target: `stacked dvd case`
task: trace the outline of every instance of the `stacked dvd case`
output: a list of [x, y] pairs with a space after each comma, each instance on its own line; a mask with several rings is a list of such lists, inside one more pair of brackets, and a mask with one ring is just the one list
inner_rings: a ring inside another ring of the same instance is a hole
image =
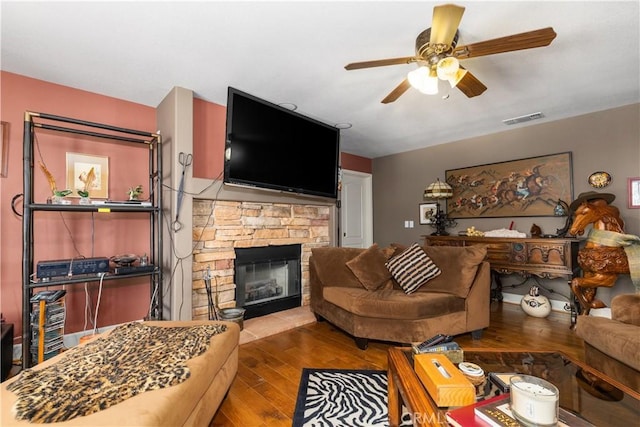
[[[31, 348], [32, 360], [37, 361], [40, 363], [58, 354], [64, 346], [63, 341], [66, 310], [63, 297], [54, 302], [49, 302], [42, 300], [35, 303], [32, 311], [31, 324]], [[44, 308], [44, 317], [39, 315]], [[42, 344], [43, 352], [39, 351]], [[43, 339], [40, 338], [42, 333]]]

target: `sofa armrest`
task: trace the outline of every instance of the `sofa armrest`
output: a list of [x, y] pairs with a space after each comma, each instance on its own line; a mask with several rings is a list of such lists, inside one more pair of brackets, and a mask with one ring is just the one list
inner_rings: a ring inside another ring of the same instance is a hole
[[323, 288], [324, 286], [318, 275], [314, 257], [312, 255], [309, 260], [309, 278], [310, 298], [310, 302], [313, 309], [316, 305], [322, 304], [324, 300], [323, 295]]
[[491, 282], [490, 265], [487, 261], [483, 261], [479, 266], [475, 277], [465, 302], [466, 306], [467, 326], [468, 330], [478, 330], [489, 326], [490, 320], [490, 294]]
[[640, 294], [618, 294], [611, 301], [611, 307], [612, 319], [631, 325], [640, 326]]
[[582, 338], [584, 342], [599, 350], [610, 357], [619, 361], [637, 370], [640, 370], [640, 328], [637, 326], [598, 316], [580, 315], [577, 319], [575, 331], [578, 337]]

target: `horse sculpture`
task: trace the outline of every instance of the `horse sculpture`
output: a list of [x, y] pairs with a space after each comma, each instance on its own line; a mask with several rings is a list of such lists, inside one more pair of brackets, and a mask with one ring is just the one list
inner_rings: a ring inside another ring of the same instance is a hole
[[[628, 258], [622, 246], [611, 246], [599, 242], [598, 236], [598, 230], [604, 230], [608, 232], [623, 233], [624, 223], [617, 208], [608, 204], [615, 196], [607, 194], [602, 194], [603, 198], [584, 198], [584, 202], [577, 199], [572, 205], [574, 212], [574, 220], [569, 230], [570, 235], [582, 235], [589, 224], [593, 224], [593, 228], [585, 245], [578, 253], [578, 263], [583, 271], [583, 277], [577, 277], [571, 280], [571, 288], [581, 306], [584, 314], [588, 314], [591, 308], [602, 308], [606, 305], [595, 297], [598, 286], [612, 287], [615, 283], [619, 274], [630, 273]], [[581, 202], [575, 207], [576, 202]], [[610, 234], [602, 233], [609, 236]]]

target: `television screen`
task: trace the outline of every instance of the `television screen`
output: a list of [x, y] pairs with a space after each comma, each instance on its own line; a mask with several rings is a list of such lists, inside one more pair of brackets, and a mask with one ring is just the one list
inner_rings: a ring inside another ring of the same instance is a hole
[[228, 91], [224, 172], [224, 183], [333, 198], [337, 198], [337, 190], [339, 159], [339, 129], [243, 92], [229, 86]]

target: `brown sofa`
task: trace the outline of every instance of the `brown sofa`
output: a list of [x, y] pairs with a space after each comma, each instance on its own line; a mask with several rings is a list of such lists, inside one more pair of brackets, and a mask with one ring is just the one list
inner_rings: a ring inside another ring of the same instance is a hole
[[428, 246], [423, 249], [436, 266], [441, 270], [441, 274], [422, 285], [415, 292], [407, 294], [390, 274], [385, 264], [387, 260], [399, 254], [404, 248], [400, 247], [379, 248], [374, 245], [369, 249], [336, 247], [313, 248], [309, 264], [310, 276], [311, 309], [319, 320], [325, 319], [354, 337], [359, 348], [366, 349], [370, 339], [406, 344], [420, 342], [440, 333], [454, 336], [471, 331], [474, 339], [480, 339], [483, 329], [489, 325], [490, 284], [490, 266], [485, 260], [487, 248], [480, 246], [460, 247]]
[[[146, 325], [165, 327], [181, 327], [205, 324], [223, 324], [228, 327], [225, 332], [212, 336], [208, 350], [202, 354], [187, 361], [191, 376], [186, 380], [173, 386], [144, 392], [112, 406], [86, 416], [76, 417], [64, 422], [56, 422], [44, 424], [49, 426], [205, 426], [209, 424], [235, 378], [238, 366], [238, 349], [240, 328], [237, 323], [231, 322], [195, 321], [148, 321]], [[16, 376], [2, 383], [0, 399], [2, 408], [0, 426], [20, 426], [35, 425], [26, 420], [16, 420], [12, 409], [18, 397], [6, 387], [20, 377]], [[34, 371], [43, 369], [54, 364], [64, 357], [64, 352], [34, 367]], [[58, 390], [57, 392], [71, 395], [69, 390]], [[111, 330], [96, 337], [108, 337]], [[79, 345], [86, 345], [94, 340]]]
[[575, 330], [578, 336], [584, 340], [585, 356], [585, 362], [612, 378], [636, 391], [640, 389], [640, 294], [621, 294], [614, 297], [611, 302], [611, 318], [582, 315], [578, 316]]

